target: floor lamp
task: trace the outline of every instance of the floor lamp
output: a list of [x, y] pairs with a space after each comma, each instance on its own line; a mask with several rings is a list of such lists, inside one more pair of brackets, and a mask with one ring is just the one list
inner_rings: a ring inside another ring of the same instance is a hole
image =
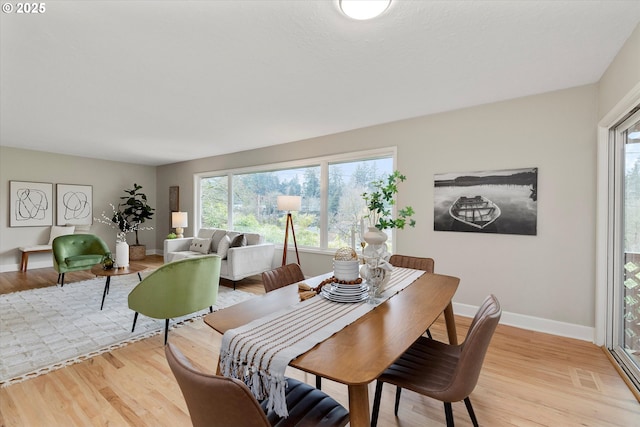
[[291, 211], [299, 211], [301, 207], [301, 196], [277, 196], [277, 206], [279, 210], [287, 211], [287, 216], [283, 251], [282, 266], [286, 265], [287, 253], [288, 246], [289, 226], [290, 224], [298, 265], [300, 262], [295, 234], [293, 221]]

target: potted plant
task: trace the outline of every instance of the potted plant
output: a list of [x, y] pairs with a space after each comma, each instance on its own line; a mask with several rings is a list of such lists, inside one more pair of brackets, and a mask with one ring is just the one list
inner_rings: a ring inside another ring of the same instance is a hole
[[143, 187], [134, 182], [133, 188], [123, 190], [128, 195], [120, 197], [122, 201], [118, 206], [117, 210], [112, 218], [112, 222], [116, 223], [119, 229], [124, 233], [131, 232], [135, 232], [135, 245], [130, 245], [130, 260], [137, 260], [144, 259], [146, 254], [146, 246], [140, 244], [139, 240], [138, 231], [145, 230], [152, 230], [152, 227], [143, 227], [142, 225], [146, 220], [150, 220], [154, 214], [155, 209], [149, 206], [146, 195], [140, 191]]
[[[397, 211], [397, 218], [392, 218], [392, 208], [396, 202], [394, 197], [398, 192], [398, 184], [406, 180], [406, 176], [401, 174], [399, 171], [395, 171], [386, 178], [372, 182], [373, 191], [363, 193], [362, 196], [365, 202], [368, 213], [365, 217], [369, 222], [369, 231], [375, 232], [374, 228], [380, 231], [387, 229], [403, 229], [407, 225], [415, 227], [416, 221], [410, 217], [415, 213], [412, 207], [408, 206]], [[379, 243], [385, 242], [386, 236], [383, 241]]]

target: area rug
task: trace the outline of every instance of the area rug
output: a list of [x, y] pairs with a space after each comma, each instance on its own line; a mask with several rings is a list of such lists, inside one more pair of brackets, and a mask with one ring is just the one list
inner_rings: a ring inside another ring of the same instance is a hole
[[[106, 297], [103, 310], [99, 310], [105, 283], [104, 278], [66, 284], [62, 287], [55, 286], [0, 295], [0, 386], [4, 387], [98, 355], [162, 332], [164, 328], [164, 321], [139, 315], [134, 334], [131, 330], [134, 312], [128, 308], [127, 299], [129, 293], [139, 281], [137, 275], [112, 277], [109, 293]], [[252, 298], [253, 294], [220, 286], [215, 310]], [[171, 329], [209, 313], [207, 309], [200, 312], [170, 320]]]

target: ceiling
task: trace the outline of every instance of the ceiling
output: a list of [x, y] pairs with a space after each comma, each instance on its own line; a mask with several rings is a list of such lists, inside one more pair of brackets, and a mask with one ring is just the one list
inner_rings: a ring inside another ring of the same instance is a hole
[[60, 1], [48, 0], [44, 14], [0, 14], [0, 145], [150, 165], [164, 164], [290, 142], [393, 121], [597, 82], [640, 20], [640, 1], [424, 1], [394, 0], [382, 16], [369, 21], [354, 21], [340, 14], [336, 0], [259, 1]]

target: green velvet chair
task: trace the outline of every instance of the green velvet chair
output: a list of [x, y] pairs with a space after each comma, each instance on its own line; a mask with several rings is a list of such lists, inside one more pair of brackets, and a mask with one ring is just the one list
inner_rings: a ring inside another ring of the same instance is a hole
[[111, 253], [105, 242], [98, 236], [91, 234], [70, 234], [56, 237], [52, 243], [53, 264], [55, 269], [58, 273], [58, 284], [64, 286], [64, 276], [66, 272], [85, 270], [91, 269], [94, 265], [102, 262], [106, 254]]
[[209, 307], [210, 312], [217, 299], [220, 273], [221, 259], [218, 255], [207, 255], [207, 256], [183, 259], [163, 265], [142, 280], [130, 293], [128, 297], [129, 308], [135, 311], [132, 330], [133, 333], [139, 313], [155, 319], [165, 319], [165, 345], [168, 335], [169, 319], [187, 315]]

